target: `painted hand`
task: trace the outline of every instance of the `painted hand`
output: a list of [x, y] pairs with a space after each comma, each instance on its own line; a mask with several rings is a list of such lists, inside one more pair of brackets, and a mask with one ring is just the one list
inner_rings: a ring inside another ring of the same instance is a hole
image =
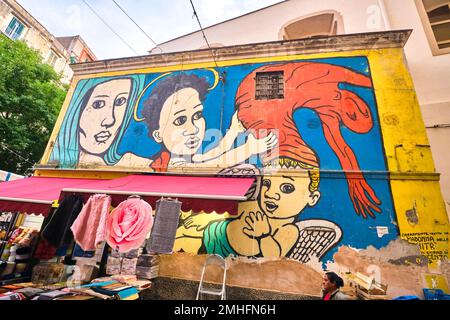
[[263, 238], [271, 234], [271, 227], [269, 223], [267, 215], [264, 214], [258, 211], [257, 213], [251, 212], [245, 217], [245, 221], [247, 226], [243, 228], [243, 232], [250, 238]]
[[236, 134], [244, 133], [246, 130], [242, 123], [241, 122], [238, 118], [238, 112], [236, 111], [233, 116], [232, 118], [231, 125], [229, 130], [236, 132]]
[[355, 210], [358, 215], [362, 215], [366, 219], [368, 215], [375, 219], [375, 212], [381, 213], [381, 210], [378, 205], [382, 202], [378, 199], [373, 190], [368, 184], [366, 180], [362, 178], [363, 179], [348, 178], [349, 194], [353, 204]]
[[183, 224], [186, 229], [190, 228], [194, 228], [198, 231], [201, 231], [205, 229], [211, 221], [211, 214], [195, 214], [197, 215], [192, 215], [185, 220]]
[[263, 154], [267, 152], [277, 146], [278, 142], [278, 138], [277, 137], [274, 133], [270, 132], [266, 137], [258, 139], [252, 134], [250, 134], [248, 138], [247, 143], [248, 144], [252, 154], [255, 155], [259, 154]]

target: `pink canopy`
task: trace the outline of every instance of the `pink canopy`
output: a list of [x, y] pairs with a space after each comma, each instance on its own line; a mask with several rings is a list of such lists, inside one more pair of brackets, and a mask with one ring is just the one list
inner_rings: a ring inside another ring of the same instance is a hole
[[126, 177], [108, 180], [65, 178], [33, 177], [7, 182], [0, 183], [0, 211], [27, 212], [25, 213], [48, 215], [53, 201], [61, 198], [66, 193], [78, 193], [83, 195], [87, 198], [91, 194], [103, 193], [111, 195], [113, 207], [117, 205], [131, 195], [140, 195], [154, 207], [156, 200], [162, 197], [178, 198], [183, 203], [182, 210], [186, 211], [193, 210], [197, 212], [203, 211], [208, 212], [216, 211], [221, 213], [226, 212], [233, 214], [237, 214], [238, 201], [246, 200], [245, 194], [254, 182], [254, 178], [180, 176], [156, 175], [132, 175]]
[[78, 185], [86, 185], [93, 182], [97, 182], [100, 180], [89, 179], [55, 178], [43, 177], [31, 177], [12, 181], [0, 183], [0, 211], [23, 212], [27, 213], [47, 216], [49, 214], [52, 202], [60, 198], [60, 194], [63, 188], [74, 187]]
[[113, 199], [113, 205], [117, 205], [121, 201], [125, 200], [127, 196], [134, 195], [138, 195], [144, 197], [153, 207], [156, 200], [162, 197], [166, 197], [179, 198], [183, 204], [182, 209], [186, 211], [193, 210], [197, 212], [201, 211], [210, 212], [214, 211], [219, 212], [227, 212], [231, 214], [237, 214], [238, 201], [242, 201], [246, 200], [245, 194], [254, 182], [254, 178], [220, 177], [182, 176], [154, 175], [132, 175], [126, 177], [109, 180], [105, 180], [87, 184], [64, 188], [62, 192], [71, 193], [75, 192], [89, 194], [98, 193], [103, 193], [111, 195]]

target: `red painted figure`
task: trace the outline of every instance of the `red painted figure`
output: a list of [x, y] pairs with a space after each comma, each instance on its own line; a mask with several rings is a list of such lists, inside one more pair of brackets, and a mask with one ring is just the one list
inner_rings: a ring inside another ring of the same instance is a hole
[[[294, 111], [301, 108], [307, 108], [315, 111], [320, 118], [326, 140], [337, 156], [345, 173], [349, 189], [349, 194], [356, 212], [365, 218], [369, 215], [375, 217], [374, 211], [381, 212], [379, 207], [381, 203], [361, 172], [357, 159], [352, 149], [343, 138], [340, 127], [344, 126], [356, 133], [367, 133], [373, 128], [373, 121], [371, 112], [367, 104], [353, 92], [339, 88], [340, 82], [363, 87], [372, 88], [372, 83], [369, 77], [346, 68], [329, 64], [312, 62], [301, 62], [272, 65], [259, 68], [254, 71], [243, 80], [238, 89], [235, 102], [238, 109], [238, 117], [247, 130], [277, 130], [279, 135], [279, 150], [278, 157], [291, 159], [292, 163], [302, 166], [318, 168], [319, 164], [317, 155], [305, 142], [299, 133], [293, 118]], [[255, 99], [256, 90], [255, 85], [256, 73], [263, 72], [274, 72], [283, 70], [284, 78], [284, 99], [259, 100]], [[269, 152], [263, 160], [267, 163], [276, 160]]]

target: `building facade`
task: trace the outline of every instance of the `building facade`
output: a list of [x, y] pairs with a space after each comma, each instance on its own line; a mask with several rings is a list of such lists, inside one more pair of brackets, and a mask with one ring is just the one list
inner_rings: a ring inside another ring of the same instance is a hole
[[0, 0], [0, 31], [13, 40], [22, 40], [31, 48], [39, 51], [43, 58], [44, 62], [52, 66], [56, 72], [62, 75], [61, 82], [65, 84], [69, 84], [72, 78], [73, 74], [70, 64], [76, 62], [95, 61], [95, 56], [84, 42], [80, 36], [57, 38], [53, 35], [17, 2], [13, 0]]
[[227, 286], [315, 296], [320, 295], [323, 269], [334, 270], [350, 278], [357, 273], [375, 273], [379, 282], [386, 284], [388, 298], [406, 294], [422, 295], [421, 290], [431, 277], [449, 278], [448, 251], [449, 224], [413, 82], [405, 60], [403, 48], [410, 35], [410, 30], [335, 36], [217, 48], [213, 60], [209, 49], [95, 62], [74, 66], [75, 76], [36, 176], [114, 178], [136, 173], [156, 173], [162, 175], [199, 175], [229, 177], [254, 177], [254, 183], [234, 214], [219, 209], [203, 211], [182, 210], [173, 255], [161, 255], [160, 278], [199, 281], [205, 254], [215, 253], [229, 258]]
[[78, 36], [64, 37], [57, 37], [57, 39], [64, 47], [70, 54], [70, 63], [79, 63], [92, 62], [98, 60], [94, 54], [87, 45], [81, 37], [82, 36], [76, 35]]
[[[447, 150], [447, 142], [450, 136], [450, 83], [447, 78], [450, 71], [450, 0], [366, 0], [356, 1], [336, 0], [326, 1], [288, 0], [268, 7], [209, 27], [204, 30], [209, 42], [215, 47], [320, 36], [350, 34], [390, 30], [413, 29], [411, 37], [404, 49], [408, 67], [414, 82], [437, 170], [440, 174], [441, 188], [450, 215], [450, 177], [449, 154]], [[207, 48], [201, 32], [194, 32], [158, 45], [165, 52], [172, 52]], [[157, 54], [162, 52], [158, 47], [150, 52]], [[236, 30], [245, 30], [245, 32], [236, 32]]]

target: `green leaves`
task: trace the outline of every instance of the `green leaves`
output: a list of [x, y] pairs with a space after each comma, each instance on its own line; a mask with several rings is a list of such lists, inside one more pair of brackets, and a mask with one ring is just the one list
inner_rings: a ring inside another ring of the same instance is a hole
[[16, 173], [23, 174], [39, 161], [42, 156], [59, 112], [68, 89], [60, 83], [60, 76], [48, 65], [43, 63], [40, 53], [30, 48], [23, 42], [11, 40], [0, 34], [0, 169]]

